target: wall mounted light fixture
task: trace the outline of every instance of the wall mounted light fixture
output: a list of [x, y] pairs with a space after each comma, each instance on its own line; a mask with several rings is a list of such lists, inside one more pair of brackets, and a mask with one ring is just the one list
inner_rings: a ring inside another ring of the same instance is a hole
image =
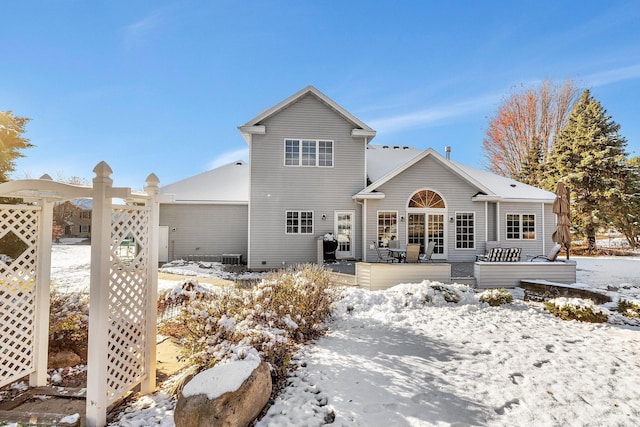
[[400, 222], [405, 222], [405, 217], [404, 216], [400, 216]]
[[326, 214], [322, 214], [321, 218], [323, 221], [326, 220], [327, 217]]

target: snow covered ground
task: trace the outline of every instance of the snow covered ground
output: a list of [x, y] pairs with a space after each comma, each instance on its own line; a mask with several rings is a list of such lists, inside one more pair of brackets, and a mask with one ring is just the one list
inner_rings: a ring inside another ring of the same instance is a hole
[[[385, 291], [373, 292], [350, 288], [337, 306], [329, 333], [296, 356], [298, 367], [289, 385], [258, 426], [314, 426], [329, 422], [337, 426], [458, 426], [477, 425], [500, 426], [526, 425], [547, 426], [583, 426], [638, 425], [640, 404], [640, 327], [627, 324], [591, 324], [560, 320], [543, 310], [540, 304], [516, 301], [512, 304], [495, 308], [479, 303], [475, 294], [463, 286], [457, 288], [464, 298], [457, 304], [447, 303], [433, 295], [430, 287], [426, 283], [401, 285]], [[580, 285], [606, 290], [624, 298], [640, 301], [640, 257], [627, 258], [577, 258]], [[59, 289], [76, 290], [88, 287], [88, 247], [56, 245], [54, 249], [52, 282]], [[173, 401], [164, 394], [139, 399], [113, 426], [173, 426], [172, 412]], [[160, 283], [169, 288], [176, 283]]]

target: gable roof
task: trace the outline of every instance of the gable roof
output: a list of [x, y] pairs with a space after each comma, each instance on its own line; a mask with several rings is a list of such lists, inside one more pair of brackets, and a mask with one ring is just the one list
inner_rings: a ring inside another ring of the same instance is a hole
[[377, 198], [385, 196], [376, 190], [382, 185], [400, 174], [426, 157], [430, 156], [478, 189], [479, 193], [472, 199], [477, 201], [548, 202], [552, 202], [555, 198], [555, 194], [529, 185], [457, 162], [445, 158], [431, 148], [421, 152], [411, 148], [371, 145], [367, 151], [367, 158], [368, 176], [372, 183], [353, 197], [354, 199]]
[[[384, 193], [379, 192], [378, 188], [428, 156], [433, 158], [478, 189], [478, 194], [472, 199], [476, 201], [532, 202], [552, 203], [555, 198], [555, 194], [487, 171], [447, 159], [431, 148], [423, 151], [411, 147], [374, 145], [367, 146], [367, 171], [369, 178], [373, 183], [355, 195], [353, 199], [373, 199], [385, 197]], [[249, 204], [249, 165], [242, 161], [237, 161], [160, 188], [160, 193], [172, 197], [173, 202], [198, 204]]]
[[311, 95], [315, 97], [339, 114], [342, 117], [353, 125], [352, 136], [368, 137], [369, 141], [375, 137], [376, 131], [371, 128], [321, 92], [315, 86], [310, 85], [272, 107], [259, 114], [245, 124], [238, 127], [248, 144], [250, 140], [250, 135], [255, 133], [262, 134], [266, 131], [261, 122], [287, 108], [305, 96]]
[[399, 168], [413, 158], [422, 153], [422, 150], [406, 146], [397, 146], [377, 145], [371, 144], [367, 146], [366, 156], [367, 176], [371, 182], [377, 181], [387, 174]]
[[250, 173], [248, 164], [240, 160], [168, 185], [160, 188], [160, 193], [172, 197], [174, 202], [200, 204], [247, 204], [249, 199], [249, 179]]

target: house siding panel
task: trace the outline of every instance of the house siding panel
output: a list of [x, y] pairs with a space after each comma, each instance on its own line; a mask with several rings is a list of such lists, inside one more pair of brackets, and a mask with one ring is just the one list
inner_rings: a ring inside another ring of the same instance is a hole
[[[266, 127], [266, 135], [253, 135], [250, 149], [251, 153], [250, 226], [251, 232], [249, 269], [270, 269], [303, 262], [315, 262], [317, 258], [316, 238], [328, 232], [334, 232], [334, 211], [339, 210], [354, 211], [353, 238], [355, 258], [361, 257], [360, 232], [360, 206], [351, 197], [365, 186], [364, 173], [365, 152], [363, 139], [351, 137], [352, 124], [313, 95], [309, 94], [261, 123]], [[298, 167], [284, 166], [284, 142], [286, 138], [324, 139], [333, 141], [334, 167]], [[314, 234], [298, 235], [285, 235], [285, 211], [314, 211]], [[324, 213], [326, 220], [320, 219]]]
[[476, 286], [479, 288], [511, 288], [519, 286], [521, 280], [524, 281], [530, 280], [534, 281], [541, 280], [552, 282], [567, 284], [571, 284], [576, 282], [576, 264], [574, 260], [567, 262], [476, 262], [474, 265], [474, 276], [476, 279]]
[[224, 205], [162, 204], [160, 211], [160, 225], [169, 226], [169, 260], [184, 259], [190, 255], [220, 255], [224, 253], [242, 254], [244, 261], [247, 256], [247, 246], [248, 234], [247, 230], [248, 212], [247, 205]]
[[[549, 222], [554, 220], [550, 204], [546, 204], [544, 208], [542, 203], [508, 203], [504, 202], [500, 204], [500, 213], [499, 217], [500, 225], [500, 247], [518, 247], [522, 249], [522, 255], [524, 260], [526, 255], [537, 255], [545, 253], [553, 246], [551, 239], [551, 234], [554, 230], [554, 222]], [[507, 214], [535, 214], [535, 239], [507, 239], [506, 218]], [[546, 244], [543, 247], [543, 240]]]

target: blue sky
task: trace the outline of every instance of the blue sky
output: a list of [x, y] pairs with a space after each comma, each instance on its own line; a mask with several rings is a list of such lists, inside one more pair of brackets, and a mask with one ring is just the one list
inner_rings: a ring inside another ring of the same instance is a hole
[[378, 132], [373, 143], [437, 149], [440, 153], [450, 144], [453, 159], [478, 167], [485, 167], [481, 146], [489, 119], [514, 87], [536, 85], [546, 78], [559, 83], [570, 77], [580, 88], [588, 88], [619, 125], [632, 155], [640, 155], [640, 2], [634, 1], [537, 1], [523, 2], [445, 1], [123, 1], [27, 1], [3, 3], [0, 36], [3, 48], [0, 70], [0, 109], [31, 118], [26, 135], [36, 147], [24, 151], [26, 157], [18, 161], [14, 178], [37, 177], [43, 175], [92, 178], [94, 165], [103, 160], [112, 166], [114, 185], [141, 189], [148, 174], [154, 172], [165, 185], [247, 156], [247, 145], [236, 128], [310, 83]]

